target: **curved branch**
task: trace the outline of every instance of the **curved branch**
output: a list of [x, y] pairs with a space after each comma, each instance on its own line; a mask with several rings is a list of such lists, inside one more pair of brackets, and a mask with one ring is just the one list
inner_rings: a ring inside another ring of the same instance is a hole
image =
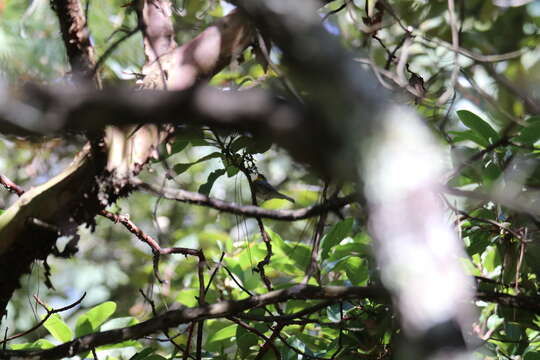
[[261, 295], [254, 296], [238, 301], [227, 301], [191, 308], [186, 308], [168, 311], [151, 319], [129, 327], [122, 328], [85, 335], [50, 349], [42, 350], [8, 350], [0, 351], [0, 359], [11, 359], [29, 357], [44, 359], [56, 359], [73, 356], [100, 346], [140, 338], [163, 329], [175, 327], [181, 324], [213, 318], [218, 318], [232, 316], [243, 312], [247, 310], [295, 299], [300, 300], [327, 300], [362, 299], [366, 298], [375, 299], [386, 299], [387, 295], [382, 289], [373, 287], [354, 287], [334, 286], [320, 287], [308, 285], [296, 285], [287, 289], [274, 291]]
[[330, 210], [334, 210], [357, 201], [357, 196], [353, 194], [343, 197], [330, 199], [326, 202], [305, 208], [293, 210], [269, 210], [253, 205], [242, 205], [213, 198], [199, 193], [178, 189], [164, 188], [146, 183], [136, 180], [132, 180], [131, 184], [137, 189], [145, 191], [167, 199], [198, 205], [209, 207], [221, 211], [243, 216], [265, 218], [284, 221], [295, 221], [317, 216]]
[[36, 302], [43, 306], [47, 313], [37, 324], [33, 326], [29, 329], [17, 334], [8, 337], [3, 340], [0, 340], [0, 345], [15, 339], [29, 334], [41, 327], [53, 314], [65, 311], [71, 309], [76, 306], [80, 304], [86, 295], [86, 291], [79, 299], [72, 303], [68, 305], [61, 308], [49, 310], [47, 306], [35, 295], [34, 296]]
[[0, 185], [2, 185], [10, 192], [15, 193], [19, 196], [23, 196], [21, 195], [24, 194], [25, 190], [21, 187], [16, 184], [8, 178], [5, 176], [0, 174]]

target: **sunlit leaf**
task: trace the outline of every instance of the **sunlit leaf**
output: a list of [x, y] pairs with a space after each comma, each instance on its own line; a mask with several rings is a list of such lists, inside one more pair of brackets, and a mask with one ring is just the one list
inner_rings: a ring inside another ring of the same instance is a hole
[[89, 310], [85, 313], [78, 317], [75, 328], [76, 336], [78, 337], [97, 331], [102, 323], [103, 324], [116, 310], [116, 303], [109, 301], [96, 306]]
[[211, 342], [215, 342], [220, 341], [225, 339], [229, 339], [236, 334], [237, 329], [238, 325], [234, 324], [221, 329], [214, 333], [209, 336], [208, 340], [209, 344]]
[[45, 321], [44, 326], [54, 338], [62, 342], [66, 342], [73, 339], [73, 333], [71, 329], [63, 320], [61, 316], [57, 313], [53, 314]]

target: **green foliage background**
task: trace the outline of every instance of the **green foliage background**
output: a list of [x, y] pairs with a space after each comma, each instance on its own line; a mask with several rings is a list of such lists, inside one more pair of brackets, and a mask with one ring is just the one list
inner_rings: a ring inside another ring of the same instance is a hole
[[[479, 278], [479, 288], [508, 294], [539, 295], [540, 254], [538, 212], [540, 117], [527, 110], [522, 99], [488, 74], [487, 65], [516, 85], [522, 91], [537, 97], [540, 93], [540, 4], [534, 1], [522, 7], [501, 8], [486, 0], [457, 1], [460, 23], [460, 47], [479, 54], [500, 54], [524, 48], [521, 55], [489, 65], [461, 55], [456, 97], [442, 105], [436, 101], [449, 85], [454, 55], [447, 47], [451, 40], [446, 1], [394, 0], [389, 2], [403, 25], [414, 29], [408, 60], [409, 68], [424, 80], [428, 95], [416, 107], [447, 150], [449, 167], [455, 169], [447, 184], [465, 190], [511, 192], [522, 211], [503, 203], [447, 197], [451, 222], [455, 220], [469, 257], [462, 261], [470, 274]], [[196, 258], [177, 256], [162, 258], [158, 272], [168, 282], [161, 284], [154, 279], [151, 250], [123, 228], [99, 218], [94, 232], [83, 228], [79, 254], [71, 259], [49, 259], [55, 290], [45, 288], [42, 264], [37, 263], [9, 307], [8, 319], [2, 322], [2, 335], [7, 326], [11, 334], [31, 327], [41, 317], [31, 297], [35, 293], [55, 309], [72, 302], [87, 292], [80, 308], [50, 317], [44, 328], [10, 344], [13, 349], [33, 347], [46, 348], [90, 332], [124, 326], [149, 318], [153, 314], [138, 289], [152, 297], [159, 311], [176, 303], [197, 306], [198, 286]], [[267, 291], [258, 274], [252, 270], [266, 253], [255, 222], [206, 208], [171, 202], [137, 192], [119, 201], [114, 210], [126, 215], [163, 245], [203, 249], [210, 266], [206, 279], [217, 269], [206, 298], [207, 302], [242, 298]], [[249, 203], [249, 189], [246, 180], [230, 161], [235, 155], [252, 154], [258, 167], [280, 190], [296, 199], [295, 207], [306, 207], [320, 200], [324, 182], [303, 166], [292, 162], [284, 151], [267, 143], [255, 148], [251, 139], [240, 140], [240, 135], [187, 130], [179, 135], [170, 154], [162, 148], [164, 160], [152, 164], [142, 177], [149, 181], [209, 194], [230, 201]], [[398, 329], [396, 320], [386, 305], [364, 300], [331, 305], [311, 317], [316, 321], [285, 328], [277, 345], [283, 359], [389, 357]], [[64, 74], [69, 71], [57, 21], [47, 1], [0, 0], [0, 74], [13, 89], [29, 81], [51, 84], [62, 83]], [[379, 283], [364, 214], [359, 205], [351, 205], [338, 214], [329, 214], [319, 257], [320, 285], [370, 285]], [[497, 359], [522, 358], [529, 360], [540, 358], [540, 318], [529, 310], [505, 308], [494, 303], [476, 302], [479, 313], [474, 331], [484, 341], [474, 354], [479, 358]], [[25, 188], [42, 183], [62, 169], [79, 149], [84, 139], [48, 139], [38, 144], [7, 137], [0, 137], [0, 171]], [[266, 271], [276, 290], [302, 281], [309, 260], [316, 219], [290, 223], [265, 220], [265, 227], [271, 236], [274, 255]], [[350, 51], [384, 68], [390, 51], [401, 44], [406, 32], [386, 13], [383, 28], [377, 33], [380, 43], [360, 30], [367, 3], [361, 0], [348, 2], [346, 8], [328, 18], [326, 25]], [[205, 322], [204, 357], [218, 359], [253, 359], [264, 341], [235, 323], [222, 319]], [[90, 30], [99, 57], [125, 29], [133, 29], [137, 20], [121, 0], [92, 1], [88, 9]], [[265, 71], [248, 49], [241, 63], [235, 63], [212, 79], [212, 84], [225, 88], [268, 87], [286, 93], [274, 71]], [[176, 2], [175, 22], [179, 44], [190, 39], [230, 8], [219, 1], [184, 0]], [[107, 85], [134, 86], [134, 76], [145, 62], [139, 33], [120, 45], [107, 61], [101, 73]], [[151, 359], [182, 357], [169, 343], [143, 340], [97, 349], [100, 358]], [[304, 309], [309, 303], [291, 300], [281, 309], [287, 314]], [[184, 326], [170, 331], [179, 344], [186, 344], [188, 332]], [[292, 207], [287, 201], [273, 200], [263, 204], [265, 208], [278, 209]], [[231, 154], [225, 155], [215, 136], [228, 143], [238, 141]], [[273, 330], [262, 323], [254, 323], [254, 328], [269, 337]], [[321, 10], [321, 15], [337, 9], [342, 2], [334, 1]], [[15, 199], [2, 192], [1, 207], [6, 208]], [[344, 184], [342, 195], [355, 191], [353, 184]], [[174, 180], [166, 180], [165, 172], [174, 170]], [[271, 55], [279, 67], [279, 51]]]

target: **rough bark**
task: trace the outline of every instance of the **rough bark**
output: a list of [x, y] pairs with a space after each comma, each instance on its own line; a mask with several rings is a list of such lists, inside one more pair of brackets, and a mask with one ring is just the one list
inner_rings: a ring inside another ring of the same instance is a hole
[[[46, 183], [27, 192], [0, 217], [0, 270], [2, 274], [0, 281], [0, 320], [3, 316], [7, 303], [18, 286], [20, 277], [29, 271], [30, 264], [37, 259], [45, 259], [53, 250], [56, 239], [61, 235], [75, 235], [77, 226], [84, 223], [93, 223], [93, 219], [104, 206], [129, 190], [128, 183], [130, 178], [138, 173], [151, 157], [155, 155], [156, 148], [166, 135], [168, 130], [154, 125], [148, 125], [139, 128], [134, 134], [133, 127], [107, 128], [103, 142], [99, 137], [92, 140], [94, 151], [90, 151], [90, 146], [79, 154], [70, 167]], [[141, 20], [145, 25], [145, 44], [154, 46], [154, 63], [148, 63], [145, 67], [146, 75], [144, 87], [159, 87], [159, 81], [167, 71], [176, 76], [171, 80], [167, 80], [167, 88], [182, 89], [209, 75], [219, 71], [234, 56], [232, 52], [249, 45], [249, 32], [237, 14], [230, 15], [205, 31], [200, 36], [181, 47], [170, 56], [176, 61], [167, 61], [159, 59], [175, 46], [171, 31], [172, 23], [163, 23], [170, 11], [170, 1], [147, 0], [143, 3], [148, 7]], [[58, 14], [72, 71], [86, 79], [90, 77], [94, 68], [93, 53], [80, 4], [77, 0], [55, 0], [53, 3]], [[28, 225], [35, 218], [40, 225]]]
[[[87, 25], [85, 16], [79, 0], [52, 0], [51, 4], [57, 15], [59, 20], [60, 27], [72, 73], [76, 80], [83, 81], [91, 80], [95, 75], [94, 70], [96, 62], [95, 57], [95, 51], [91, 43], [90, 34]], [[96, 84], [99, 88], [99, 80], [96, 76]]]

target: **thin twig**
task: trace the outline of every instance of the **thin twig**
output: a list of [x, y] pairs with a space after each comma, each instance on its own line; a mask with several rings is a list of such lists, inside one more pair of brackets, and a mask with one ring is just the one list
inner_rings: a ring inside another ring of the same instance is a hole
[[248, 217], [263, 218], [284, 221], [294, 221], [301, 220], [317, 216], [327, 211], [342, 208], [349, 204], [356, 202], [357, 195], [353, 194], [343, 197], [329, 199], [327, 202], [300, 209], [288, 210], [269, 210], [253, 205], [242, 205], [213, 198], [200, 193], [186, 191], [181, 189], [164, 188], [136, 180], [130, 182], [135, 189], [142, 190], [157, 195], [161, 196], [166, 199], [171, 200], [209, 207], [217, 210]]
[[61, 308], [55, 309], [49, 309], [38, 297], [34, 295], [37, 304], [40, 304], [47, 312], [43, 319], [31, 328], [20, 333], [11, 336], [6, 338], [0, 342], [2, 345], [12, 340], [26, 335], [31, 333], [43, 325], [47, 321], [49, 317], [56, 313], [62, 312], [70, 309], [80, 304], [86, 295], [86, 291], [78, 300], [71, 304]]
[[[273, 341], [279, 336], [281, 331], [285, 325], [285, 324], [278, 323], [274, 328], [272, 333], [270, 337], [268, 338], [267, 339], [265, 343], [261, 348], [257, 355], [256, 354], [255, 360], [259, 360], [263, 358], [264, 354], [267, 352], [270, 347], [274, 347]], [[278, 359], [282, 359], [278, 352]]]
[[[308, 283], [311, 276], [319, 271], [318, 266], [318, 259], [320, 247], [320, 242], [322, 238], [327, 217], [328, 212], [325, 212], [320, 215], [313, 237], [311, 256], [310, 262], [307, 267], [305, 276], [302, 283]], [[326, 203], [326, 194], [328, 187], [328, 182], [326, 182], [323, 189], [322, 194], [322, 201]], [[318, 275], [316, 278], [320, 284], [320, 278]]]
[[18, 196], [22, 196], [25, 192], [25, 190], [24, 189], [13, 182], [11, 180], [5, 176], [0, 174], [0, 185], [2, 185], [9, 191], [18, 195]]

